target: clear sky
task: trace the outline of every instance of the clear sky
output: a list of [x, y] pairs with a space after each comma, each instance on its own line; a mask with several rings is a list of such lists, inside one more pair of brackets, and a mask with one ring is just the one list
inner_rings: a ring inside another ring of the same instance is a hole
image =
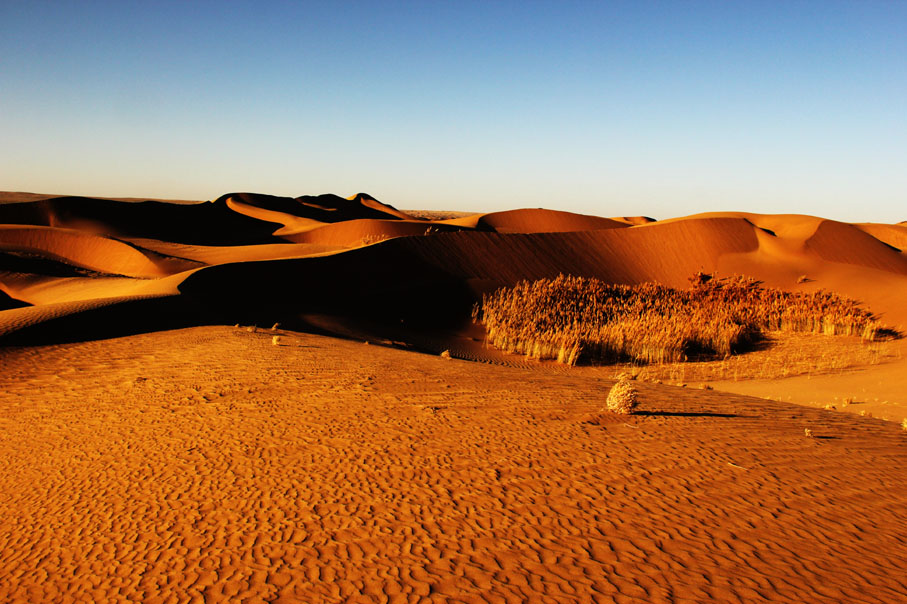
[[478, 210], [542, 207], [603, 215], [648, 215], [659, 218], [716, 210], [814, 214], [842, 220], [896, 222], [907, 218], [907, 2], [764, 1], [668, 2], [487, 2], [177, 2], [0, 0], [0, 190], [98, 195], [207, 199], [238, 190], [284, 195], [367, 192], [399, 208]]

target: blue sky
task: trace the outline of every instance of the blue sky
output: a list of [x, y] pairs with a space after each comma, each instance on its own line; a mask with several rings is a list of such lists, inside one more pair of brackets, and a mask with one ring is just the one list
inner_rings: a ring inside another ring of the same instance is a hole
[[838, 219], [891, 222], [907, 220], [907, 16], [906, 2], [268, 2], [264, 8], [244, 2], [54, 2], [0, 0], [0, 189], [91, 195], [209, 199], [234, 190], [286, 195], [367, 192], [398, 207], [473, 210], [543, 207], [603, 215], [649, 215], [659, 218], [716, 210], [814, 214]]

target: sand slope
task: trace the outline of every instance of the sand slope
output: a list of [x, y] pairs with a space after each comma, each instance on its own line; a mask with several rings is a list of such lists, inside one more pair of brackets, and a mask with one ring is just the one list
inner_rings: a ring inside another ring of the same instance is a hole
[[[305, 315], [324, 314], [393, 327], [398, 338], [400, 326], [423, 330], [432, 326], [454, 331], [467, 329], [471, 306], [483, 293], [521, 280], [555, 276], [561, 272], [595, 277], [618, 283], [660, 282], [681, 288], [695, 271], [752, 275], [776, 287], [806, 291], [825, 288], [862, 300], [894, 327], [907, 325], [907, 258], [899, 249], [871, 233], [895, 242], [901, 225], [850, 225], [809, 216], [756, 214], [736, 212], [712, 213], [661, 221], [604, 218], [537, 209], [480, 214], [440, 221], [417, 219], [362, 193], [347, 199], [330, 194], [293, 198], [234, 192], [211, 202], [181, 205], [150, 201], [133, 203], [81, 198], [55, 198], [0, 205], [0, 280], [0, 290], [31, 305], [153, 295], [179, 295], [197, 318], [201, 308], [222, 320], [303, 325]], [[5, 334], [26, 324], [0, 312]], [[137, 316], [131, 331], [142, 331], [143, 319]]]
[[594, 216], [589, 216], [551, 210], [541, 209], [524, 209], [499, 212], [482, 215], [477, 221], [477, 227], [503, 233], [531, 233], [585, 231], [599, 229], [622, 228], [628, 226], [620, 221]]
[[225, 245], [270, 243], [279, 241], [272, 236], [274, 225], [231, 210], [223, 200], [193, 204], [176, 204], [154, 201], [129, 202], [75, 197], [61, 197], [30, 202], [0, 204], [0, 224], [23, 224], [78, 229], [92, 233], [116, 237], [144, 237], [182, 243], [206, 245]]
[[208, 602], [624, 601], [629, 602], [897, 602], [907, 592], [904, 499], [907, 494], [907, 434], [890, 423], [741, 396], [640, 384], [643, 415], [622, 420], [597, 413], [612, 382], [573, 374], [477, 364], [284, 331], [281, 346], [271, 345], [271, 334], [215, 326], [110, 340], [3, 351], [0, 394], [0, 600], [7, 602], [199, 599]]
[[33, 226], [0, 225], [0, 250], [42, 257], [99, 273], [144, 278], [162, 277], [189, 268], [184, 263], [172, 262], [157, 254], [150, 254], [121, 241], [73, 229]]
[[[907, 433], [891, 422], [746, 396], [752, 394], [817, 404], [854, 396], [853, 405], [894, 419], [907, 415], [907, 342], [892, 342], [883, 364], [774, 381], [715, 383], [738, 394], [639, 382], [641, 413], [629, 418], [601, 412], [612, 368], [567, 368], [485, 350], [481, 328], [470, 321], [471, 306], [486, 292], [514, 282], [569, 273], [623, 283], [657, 281], [681, 288], [695, 271], [746, 274], [791, 291], [827, 289], [858, 298], [893, 326], [907, 326], [907, 268], [900, 225], [846, 224], [809, 216], [714, 213], [661, 221], [599, 218], [546, 210], [518, 210], [427, 221], [364, 195], [284, 197], [237, 193], [194, 204], [16, 195], [0, 208], [0, 602], [164, 601], [247, 602], [898, 602], [906, 592]], [[440, 358], [440, 350], [485, 363]], [[301, 332], [318, 329], [347, 339]]]
[[877, 239], [893, 247], [902, 252], [907, 251], [907, 226], [903, 223], [893, 225], [869, 223], [854, 225], [858, 228], [871, 235]]

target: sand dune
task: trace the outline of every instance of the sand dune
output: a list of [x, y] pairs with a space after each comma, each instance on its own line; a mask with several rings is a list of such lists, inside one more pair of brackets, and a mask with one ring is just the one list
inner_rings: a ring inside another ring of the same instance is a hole
[[629, 225], [634, 226], [649, 224], [656, 221], [655, 219], [645, 216], [633, 216], [629, 217], [614, 217], [610, 219], [620, 222], [623, 222]]
[[[0, 204], [30, 202], [59, 198], [70, 196], [64, 195], [40, 193], [0, 191]], [[90, 199], [101, 199], [111, 201], [125, 202], [129, 203], [147, 201], [154, 201], [172, 204], [196, 204], [202, 202], [199, 200], [184, 200], [165, 198], [158, 198], [144, 197], [140, 198], [128, 197], [95, 197]]]
[[346, 198], [330, 194], [292, 198], [280, 197], [251, 193], [233, 193], [221, 197], [215, 203], [231, 200], [242, 204], [247, 208], [254, 208], [267, 212], [273, 212], [311, 220], [321, 223], [331, 223], [359, 219], [391, 219], [414, 220], [414, 218], [363, 193]]
[[582, 231], [625, 227], [631, 224], [628, 219], [611, 219], [538, 208], [540, 209], [521, 209], [483, 214], [481, 213], [461, 216], [435, 221], [440, 223], [480, 230], [504, 233], [536, 233]]
[[[553, 366], [487, 349], [470, 312], [483, 293], [517, 282], [568, 273], [628, 284], [655, 281], [681, 288], [695, 272], [747, 275], [794, 292], [824, 289], [859, 299], [892, 327], [907, 327], [905, 225], [847, 224], [816, 217], [725, 212], [654, 221], [645, 217], [605, 218], [539, 209], [460, 215], [402, 212], [367, 195], [282, 197], [234, 192], [209, 202], [181, 204], [16, 194], [1, 195], [0, 236], [0, 572], [0, 601], [499, 602], [549, 601], [728, 602], [896, 602], [906, 593], [903, 501], [907, 492], [907, 434], [892, 422], [855, 415], [861, 410], [896, 422], [907, 416], [907, 342], [898, 339], [869, 350], [857, 338], [835, 347], [786, 343], [792, 359], [815, 350], [873, 360], [785, 379], [709, 379], [715, 391], [638, 381], [642, 413], [617, 417], [601, 410], [617, 368]], [[768, 348], [743, 356], [740, 366], [772, 360]], [[815, 409], [743, 394], [819, 406], [838, 402], [838, 410]]]
[[806, 242], [807, 248], [818, 255], [824, 260], [841, 263], [852, 264], [899, 274], [907, 274], [907, 257], [895, 248], [852, 225], [831, 221], [824, 221]]
[[481, 229], [489, 229], [501, 233], [531, 233], [584, 231], [627, 227], [624, 223], [610, 219], [542, 209], [523, 209], [486, 214], [478, 219], [477, 227]]
[[310, 256], [345, 250], [348, 246], [327, 245], [314, 243], [291, 244], [286, 242], [271, 244], [223, 246], [207, 246], [183, 244], [144, 238], [130, 238], [125, 240], [142, 249], [156, 252], [162, 255], [192, 263], [199, 266], [225, 263]]
[[[55, 290], [66, 300], [122, 296], [133, 287], [118, 280], [101, 281], [100, 277], [123, 276], [144, 280], [172, 276], [180, 294], [240, 315], [281, 313], [281, 320], [329, 310], [393, 322], [412, 320], [453, 324], [469, 314], [471, 304], [482, 292], [523, 279], [549, 278], [562, 272], [622, 283], [653, 281], [681, 287], [695, 271], [750, 274], [770, 284], [790, 289], [830, 288], [873, 304], [873, 310], [899, 320], [905, 317], [900, 298], [907, 262], [903, 254], [868, 231], [883, 233], [890, 239], [901, 227], [893, 225], [856, 226], [805, 216], [772, 216], [734, 212], [705, 214], [628, 226], [630, 222], [540, 209], [490, 213], [441, 221], [417, 220], [362, 193], [347, 199], [332, 195], [290, 198], [236, 192], [205, 203], [191, 205], [60, 198], [0, 205], [0, 220], [7, 222], [0, 245], [9, 253], [4, 284], [7, 293], [32, 291], [20, 300], [50, 304]], [[862, 279], [853, 280], [853, 273], [870, 275], [880, 285], [867, 295]], [[369, 306], [350, 302], [374, 295]], [[28, 271], [25, 261], [45, 263]], [[112, 295], [102, 295], [109, 284]]]
[[333, 313], [425, 328], [466, 324], [477, 295], [525, 279], [555, 276], [561, 272], [587, 275], [624, 283], [658, 280], [680, 286], [696, 271], [714, 269], [723, 254], [747, 252], [757, 245], [751, 226], [738, 219], [710, 219], [669, 224], [650, 230], [614, 229], [582, 232], [514, 235], [480, 232], [441, 233], [428, 236], [396, 238], [363, 248], [311, 258], [225, 264], [197, 270], [179, 286], [182, 295], [200, 300], [199, 304], [213, 304], [216, 299], [223, 308], [232, 306], [237, 317], [280, 316], [286, 324], [296, 314]]
[[330, 246], [353, 247], [398, 237], [418, 236], [435, 233], [459, 231], [458, 227], [442, 223], [430, 224], [425, 221], [405, 220], [352, 219], [347, 221], [325, 224], [298, 232], [293, 232], [282, 229], [275, 233], [289, 241]]
[[0, 289], [0, 311], [28, 306], [28, 303], [17, 299], [11, 296], [4, 290]]
[[871, 235], [877, 239], [891, 246], [901, 252], [907, 252], [907, 225], [903, 224], [892, 225], [869, 223], [853, 225]]
[[61, 197], [30, 202], [0, 204], [0, 224], [22, 224], [77, 229], [96, 234], [117, 237], [144, 237], [182, 243], [205, 245], [226, 245], [271, 243], [279, 241], [271, 235], [275, 226], [230, 210], [223, 201], [192, 204], [176, 204], [154, 201], [126, 202], [75, 197]]
[[121, 241], [72, 229], [32, 226], [0, 225], [0, 250], [22, 254], [32, 254], [102, 274], [121, 275], [139, 278], [156, 278], [188, 269], [184, 264], [172, 262], [157, 254], [150, 254]]

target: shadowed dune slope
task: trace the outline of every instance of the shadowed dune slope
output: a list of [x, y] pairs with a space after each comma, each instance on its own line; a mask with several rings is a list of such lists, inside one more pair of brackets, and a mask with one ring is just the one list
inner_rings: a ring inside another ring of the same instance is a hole
[[4, 290], [0, 288], [0, 311], [24, 307], [28, 306], [28, 303], [17, 299], [11, 296]]
[[[179, 297], [173, 294], [148, 294], [142, 295], [118, 296], [24, 306], [2, 311], [0, 323], [0, 337], [24, 334], [21, 344], [90, 340], [128, 333], [140, 333], [169, 328], [180, 323], [181, 318], [171, 314], [161, 313], [154, 303], [166, 298], [179, 305]], [[19, 339], [6, 338], [4, 344], [20, 344]], [[181, 316], [189, 316], [183, 311]]]
[[631, 221], [635, 219], [613, 219], [560, 211], [537, 208], [535, 209], [521, 209], [487, 213], [466, 214], [435, 220], [435, 224], [445, 224], [484, 231], [491, 231], [503, 233], [543, 233], [580, 231], [619, 228], [652, 222], [652, 219], [642, 219], [636, 223]]
[[[8, 295], [34, 305], [179, 293], [209, 311], [247, 317], [291, 317], [313, 312], [367, 317], [388, 322], [413, 321], [427, 325], [450, 325], [462, 321], [481, 294], [502, 286], [566, 273], [626, 284], [654, 281], [681, 288], [696, 271], [748, 274], [775, 286], [806, 291], [823, 287], [870, 302], [874, 311], [900, 318], [898, 300], [907, 287], [907, 258], [890, 244], [872, 236], [871, 231], [891, 239], [902, 227], [895, 225], [854, 226], [807, 216], [778, 216], [733, 212], [713, 213], [630, 226], [631, 222], [548, 210], [528, 209], [468, 216], [442, 222], [418, 220], [362, 193], [347, 199], [334, 195], [284, 197], [234, 192], [211, 202], [183, 206], [152, 201], [132, 203], [70, 197], [0, 205], [0, 265], [0, 283]], [[881, 285], [863, 297], [867, 278]], [[166, 278], [167, 284], [157, 288], [156, 281]]]
[[823, 221], [814, 234], [806, 242], [807, 248], [825, 260], [841, 263], [854, 264], [907, 276], [907, 257], [896, 248], [853, 225], [832, 221]]
[[750, 224], [738, 219], [709, 219], [666, 224], [655, 230], [614, 229], [569, 233], [514, 235], [474, 232], [465, 232], [396, 239], [342, 253], [312, 258], [221, 265], [198, 270], [178, 287], [183, 294], [193, 297], [217, 299], [246, 308], [263, 304], [306, 311], [339, 311], [370, 316], [438, 323], [468, 314], [478, 293], [525, 279], [552, 277], [562, 272], [595, 277], [613, 282], [632, 283], [655, 280], [680, 286], [695, 271], [712, 269], [722, 254], [747, 252], [758, 245]]
[[46, 258], [100, 273], [145, 278], [160, 277], [189, 268], [184, 263], [174, 262], [153, 252], [146, 253], [129, 244], [103, 236], [73, 229], [33, 226], [0, 225], [0, 250]]
[[272, 236], [275, 225], [233, 211], [222, 200], [192, 204], [176, 204], [153, 201], [146, 201], [130, 203], [118, 201], [77, 197], [61, 197], [30, 202], [0, 204], [0, 224], [12, 224], [46, 226], [75, 229], [97, 234], [115, 237], [143, 237], [190, 244], [209, 245], [227, 245], [273, 243], [280, 240]]
[[[66, 195], [41, 193], [25, 192], [0, 191], [0, 205], [5, 204], [14, 203], [31, 202], [63, 197], [69, 197]], [[189, 205], [201, 203], [204, 200], [185, 200], [144, 197], [140, 198], [130, 197], [103, 197], [93, 196], [90, 198], [130, 203], [145, 201], [154, 201], [172, 204]]]
[[154, 201], [125, 202], [106, 199], [71, 197], [46, 198], [22, 194], [12, 198], [32, 200], [0, 204], [0, 224], [14, 224], [70, 228], [108, 236], [126, 238], [148, 238], [177, 243], [215, 246], [275, 243], [280, 240], [272, 234], [279, 229], [288, 234], [328, 224], [361, 219], [425, 221], [412, 217], [365, 194], [358, 194], [348, 199], [334, 195], [302, 196], [297, 199], [249, 193], [231, 193], [210, 202], [177, 204]]
[[331, 194], [312, 196], [302, 196], [295, 198], [281, 197], [251, 193], [231, 193], [218, 198], [218, 202], [232, 199], [247, 206], [261, 210], [289, 215], [294, 217], [310, 219], [322, 223], [331, 223], [359, 219], [393, 219], [416, 220], [415, 218], [378, 201], [363, 192], [347, 198]]
[[629, 225], [633, 226], [649, 224], [657, 221], [652, 218], [645, 216], [630, 216], [628, 217], [614, 217], [610, 219], [620, 222], [623, 222]]
[[322, 225], [302, 232], [288, 233], [282, 230], [275, 233], [288, 241], [338, 247], [349, 247], [372, 243], [385, 239], [410, 236], [420, 236], [429, 233], [450, 232], [460, 230], [459, 227], [443, 224], [432, 224], [425, 221], [405, 220], [354, 219], [346, 221]]
[[907, 251], [907, 225], [902, 224], [894, 225], [871, 223], [853, 225], [857, 228], [871, 235], [875, 238], [897, 249], [903, 253]]
[[543, 209], [519, 209], [515, 210], [485, 214], [478, 219], [477, 226], [480, 230], [491, 230], [501, 233], [538, 233], [580, 231], [619, 228], [626, 228], [627, 224], [619, 221], [600, 217]]
[[162, 255], [201, 265], [205, 265], [306, 256], [334, 252], [343, 249], [347, 246], [337, 246], [308, 243], [290, 243], [286, 242], [270, 244], [225, 246], [206, 246], [182, 244], [143, 238], [129, 238], [129, 242], [144, 250], [152, 250]]
[[750, 227], [742, 220], [708, 219], [666, 225], [648, 230], [623, 228], [590, 231], [517, 235], [486, 233], [462, 233], [434, 238], [405, 240], [398, 243], [426, 261], [435, 263], [460, 279], [493, 281], [498, 284], [511, 284], [522, 279], [536, 279], [564, 273], [597, 277], [604, 280], [622, 283], [635, 283], [654, 280], [681, 286], [692, 273], [712, 267], [721, 255], [752, 250], [758, 245]]

